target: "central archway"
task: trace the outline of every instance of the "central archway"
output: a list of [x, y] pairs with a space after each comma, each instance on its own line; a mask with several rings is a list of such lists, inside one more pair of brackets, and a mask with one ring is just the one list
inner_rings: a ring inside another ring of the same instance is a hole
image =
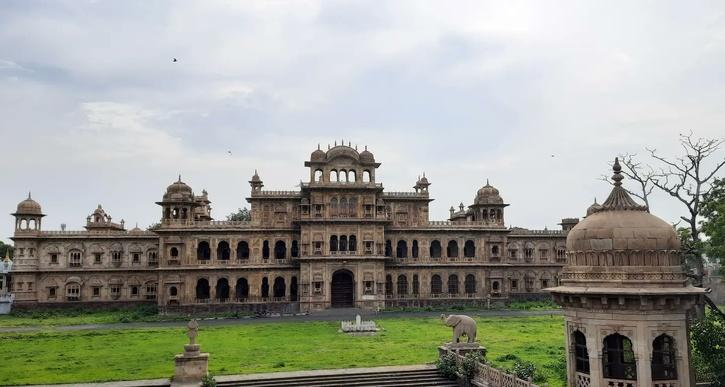
[[353, 274], [347, 270], [339, 270], [333, 274], [331, 285], [331, 306], [334, 308], [353, 307], [354, 303], [354, 287]]

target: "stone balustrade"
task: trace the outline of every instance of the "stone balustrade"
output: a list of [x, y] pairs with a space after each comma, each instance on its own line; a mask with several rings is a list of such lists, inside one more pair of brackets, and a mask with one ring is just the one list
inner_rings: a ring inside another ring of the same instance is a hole
[[[520, 379], [514, 375], [506, 373], [505, 371], [495, 368], [483, 363], [478, 362], [476, 368], [473, 379], [471, 381], [471, 385], [481, 387], [540, 387], [529, 380], [524, 380]], [[446, 353], [453, 353], [456, 358], [456, 362], [460, 365], [464, 358], [464, 356], [455, 353], [450, 350], [446, 350], [440, 354]]]

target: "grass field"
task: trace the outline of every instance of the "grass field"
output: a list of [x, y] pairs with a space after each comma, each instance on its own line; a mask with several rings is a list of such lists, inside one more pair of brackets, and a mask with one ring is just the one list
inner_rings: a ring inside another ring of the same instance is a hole
[[[445, 327], [435, 318], [411, 318], [380, 319], [380, 324], [385, 330], [376, 336], [348, 336], [337, 332], [338, 322], [267, 322], [205, 329], [202, 324], [198, 340], [203, 351], [211, 353], [210, 371], [216, 374], [227, 374], [431, 363], [436, 360], [436, 347], [450, 338], [450, 329]], [[171, 377], [173, 370], [173, 356], [181, 351], [186, 340], [184, 328], [155, 328], [150, 329], [102, 330], [67, 332], [47, 331], [36, 333], [0, 334], [4, 356], [0, 377], [0, 385], [44, 383], [64, 383]], [[478, 319], [479, 340], [488, 348], [488, 358], [503, 367], [512, 367], [512, 361], [504, 361], [509, 353], [534, 363], [552, 387], [563, 386], [552, 368], [563, 355], [563, 320], [560, 316]]]

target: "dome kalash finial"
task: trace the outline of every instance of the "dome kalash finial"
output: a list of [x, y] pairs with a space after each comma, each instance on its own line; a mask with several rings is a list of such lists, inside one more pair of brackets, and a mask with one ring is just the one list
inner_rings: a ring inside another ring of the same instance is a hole
[[622, 169], [617, 157], [615, 160], [612, 168], [614, 173], [612, 176], [613, 184], [614, 186], [609, 196], [604, 203], [592, 212], [620, 210], [644, 211], [648, 210], [647, 206], [641, 205], [634, 201], [630, 196], [626, 189], [622, 187], [622, 181], [624, 177], [621, 172]]

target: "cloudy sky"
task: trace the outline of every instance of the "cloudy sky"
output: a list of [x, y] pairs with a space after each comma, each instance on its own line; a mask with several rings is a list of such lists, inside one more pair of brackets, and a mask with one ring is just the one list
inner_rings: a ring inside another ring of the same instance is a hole
[[[10, 214], [29, 191], [44, 206], [46, 229], [81, 228], [87, 215], [100, 203], [118, 220], [145, 227], [159, 219], [160, 209], [154, 204], [178, 174], [197, 191], [208, 190], [217, 219], [246, 204], [249, 178], [257, 168], [268, 189], [292, 189], [309, 175], [302, 163], [317, 146], [342, 140], [368, 147], [382, 164], [377, 176], [389, 191], [409, 190], [423, 170], [432, 183], [432, 218], [445, 219], [449, 206], [470, 202], [488, 177], [508, 203], [507, 224], [533, 228], [554, 227], [562, 217], [581, 216], [595, 196], [603, 201], [610, 188], [598, 179], [616, 154], [656, 147], [666, 155], [676, 155], [678, 132], [692, 130], [697, 136], [713, 137], [725, 135], [725, 4], [717, 1], [564, 2], [324, 1], [197, 1], [3, 1], [0, 8], [0, 212]], [[653, 211], [668, 220], [676, 220], [683, 211], [673, 200], [659, 194], [652, 202]], [[12, 235], [13, 218], [5, 214], [0, 223], [0, 239]]]

